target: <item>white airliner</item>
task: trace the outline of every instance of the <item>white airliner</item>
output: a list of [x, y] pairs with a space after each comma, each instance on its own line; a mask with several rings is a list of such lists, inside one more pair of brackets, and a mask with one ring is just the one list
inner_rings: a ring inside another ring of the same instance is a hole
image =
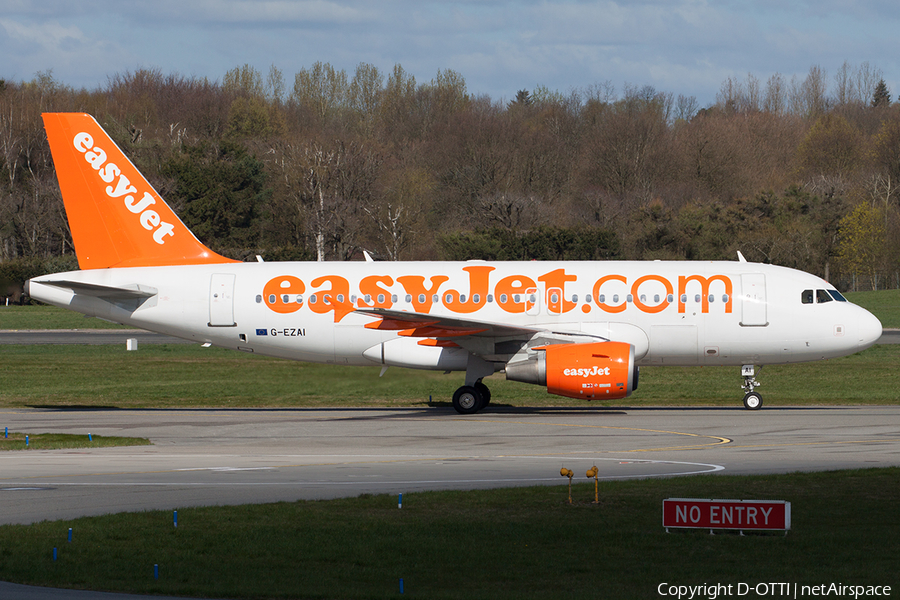
[[734, 262], [372, 262], [237, 262], [213, 253], [191, 233], [90, 114], [53, 113], [43, 117], [81, 270], [30, 279], [27, 290], [32, 298], [89, 315], [206, 344], [294, 360], [351, 365], [378, 365], [465, 372], [465, 381], [452, 398], [459, 413], [476, 413], [489, 403], [491, 395], [482, 378], [503, 370], [507, 379], [546, 386], [548, 393], [587, 400], [624, 398], [637, 388], [639, 365], [733, 365], [741, 367], [748, 410], [762, 406], [754, 366], [819, 360], [851, 354], [872, 346], [881, 335], [883, 326], [871, 313], [849, 302], [827, 281], [797, 270], [739, 260]]

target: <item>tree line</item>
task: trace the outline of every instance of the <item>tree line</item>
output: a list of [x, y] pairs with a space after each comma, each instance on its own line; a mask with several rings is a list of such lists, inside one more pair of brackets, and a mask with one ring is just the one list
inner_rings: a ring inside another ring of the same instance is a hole
[[92, 113], [198, 237], [217, 252], [243, 260], [359, 260], [364, 249], [381, 260], [546, 259], [735, 259], [738, 250], [749, 260], [794, 267], [823, 276], [842, 287], [900, 287], [900, 104], [894, 103], [878, 68], [843, 64], [832, 77], [815, 65], [804, 78], [773, 75], [764, 83], [754, 76], [724, 81], [713, 105], [701, 108], [694, 97], [677, 96], [648, 86], [627, 86], [618, 91], [608, 81], [564, 93], [543, 87], [520, 91], [510, 102], [468, 92], [463, 75], [449, 69], [422, 83], [397, 64], [389, 73], [363, 63], [351, 74], [319, 61], [295, 74], [292, 84], [274, 65], [266, 74], [249, 65], [233, 68], [218, 81], [145, 69], [113, 75], [98, 89], [72, 89], [44, 71], [28, 82], [0, 81], [0, 269], [9, 281], [74, 262], [73, 247], [40, 115], [51, 110]]

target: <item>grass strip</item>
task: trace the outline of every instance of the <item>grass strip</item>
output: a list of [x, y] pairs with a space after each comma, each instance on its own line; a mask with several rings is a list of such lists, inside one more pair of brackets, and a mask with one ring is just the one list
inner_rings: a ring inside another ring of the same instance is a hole
[[[180, 407], [420, 407], [429, 406], [449, 406], [452, 393], [461, 383], [461, 375], [393, 368], [379, 378], [380, 367], [348, 367], [302, 363], [250, 355], [229, 350], [177, 344], [153, 344], [131, 353], [118, 346], [4, 346], [0, 381], [0, 406], [11, 407], [175, 408]], [[758, 373], [766, 406], [896, 404], [900, 398], [900, 345], [879, 345], [847, 358], [791, 365], [768, 365]], [[543, 387], [506, 381], [501, 373], [485, 379], [493, 393], [492, 406], [725, 406], [739, 406], [743, 395], [739, 367], [642, 367], [639, 388], [629, 399], [594, 403], [548, 395]]]
[[[159, 511], [0, 527], [0, 579], [31, 584], [141, 593], [246, 598], [396, 598], [400, 578], [404, 578], [405, 597], [494, 599], [563, 598], [658, 598], [657, 586], [781, 582], [815, 585], [833, 583], [898, 586], [897, 558], [900, 554], [896, 494], [900, 486], [900, 468], [879, 469], [759, 476], [698, 476], [657, 480], [602, 482], [600, 505], [593, 505], [593, 484], [574, 485], [574, 505], [566, 504], [566, 485], [483, 491], [403, 494], [403, 509], [397, 509], [397, 496], [365, 495], [350, 499], [178, 510], [178, 528], [173, 527], [172, 513]], [[792, 502], [793, 529], [787, 536], [683, 531], [666, 534], [661, 525], [661, 502], [666, 497], [778, 499]], [[153, 564], [159, 564], [159, 580], [153, 578]], [[52, 548], [59, 548], [58, 561], [52, 561]], [[73, 528], [73, 543], [66, 542], [69, 527]]]
[[0, 451], [49, 450], [59, 449], [112, 447], [149, 445], [152, 443], [147, 439], [143, 438], [110, 436], [48, 433], [36, 434], [29, 434], [18, 432], [9, 432], [7, 436], [4, 431], [4, 435], [0, 437]]
[[79, 329], [126, 329], [127, 327], [96, 318], [92, 318], [73, 311], [57, 307], [45, 305], [28, 305], [24, 306], [0, 306], [0, 330], [44, 330], [61, 329], [66, 330]]
[[886, 290], [859, 292], [848, 293], [844, 295], [852, 302], [859, 305], [873, 313], [881, 321], [884, 328], [896, 329], [900, 328], [900, 290], [896, 289]]

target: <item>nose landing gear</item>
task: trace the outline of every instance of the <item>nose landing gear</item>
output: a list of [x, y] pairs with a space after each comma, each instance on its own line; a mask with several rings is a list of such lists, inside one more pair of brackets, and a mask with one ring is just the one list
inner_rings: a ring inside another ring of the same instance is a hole
[[744, 381], [742, 388], [746, 393], [743, 399], [744, 407], [749, 410], [757, 410], [762, 407], [763, 401], [761, 394], [753, 390], [761, 385], [755, 378], [755, 369], [754, 365], [743, 365], [741, 373]]

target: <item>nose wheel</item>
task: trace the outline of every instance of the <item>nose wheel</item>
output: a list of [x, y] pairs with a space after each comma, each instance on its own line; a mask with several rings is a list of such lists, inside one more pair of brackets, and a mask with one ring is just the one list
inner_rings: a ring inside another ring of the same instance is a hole
[[742, 365], [742, 375], [744, 382], [742, 386], [746, 393], [743, 399], [743, 403], [746, 409], [751, 410], [757, 410], [762, 407], [763, 401], [761, 394], [753, 390], [761, 385], [755, 378], [755, 369], [754, 365]]
[[763, 403], [761, 395], [757, 392], [749, 392], [744, 396], [743, 401], [745, 408], [749, 410], [757, 410], [761, 408]]

